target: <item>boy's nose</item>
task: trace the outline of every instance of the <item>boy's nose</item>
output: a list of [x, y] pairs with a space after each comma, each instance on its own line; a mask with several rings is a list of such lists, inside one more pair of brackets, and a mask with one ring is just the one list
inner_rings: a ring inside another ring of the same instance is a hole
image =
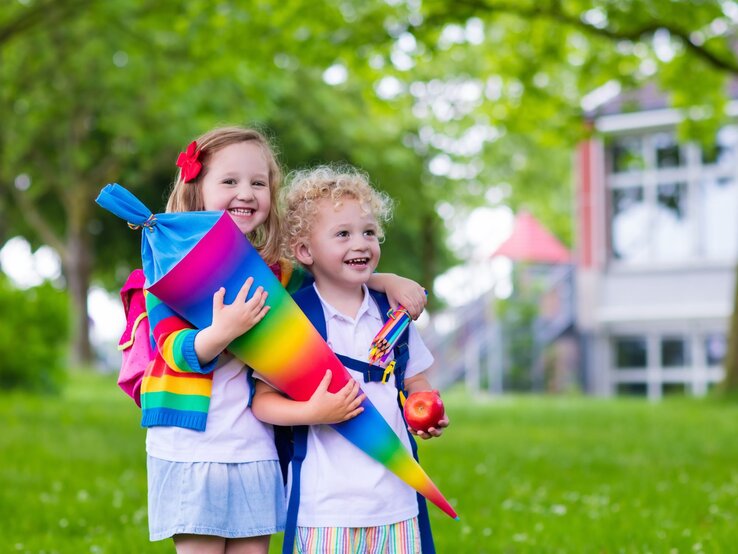
[[365, 251], [369, 249], [369, 242], [364, 236], [359, 236], [354, 238], [352, 242], [352, 246], [353, 250], [361, 251]]

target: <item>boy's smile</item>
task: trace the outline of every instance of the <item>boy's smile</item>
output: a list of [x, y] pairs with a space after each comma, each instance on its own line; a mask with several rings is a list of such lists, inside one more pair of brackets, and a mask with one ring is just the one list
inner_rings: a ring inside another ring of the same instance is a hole
[[319, 286], [330, 286], [346, 290], [358, 289], [365, 284], [377, 266], [381, 254], [378, 236], [378, 226], [375, 218], [371, 213], [364, 210], [358, 200], [350, 198], [343, 198], [339, 207], [335, 208], [330, 200], [322, 199], [317, 203], [318, 209], [307, 243], [298, 247], [298, 259], [310, 268]]

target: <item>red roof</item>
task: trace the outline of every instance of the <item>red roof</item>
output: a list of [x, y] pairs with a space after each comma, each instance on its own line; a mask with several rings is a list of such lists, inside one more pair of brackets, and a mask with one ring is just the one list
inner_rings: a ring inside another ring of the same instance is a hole
[[519, 212], [516, 216], [511, 236], [507, 239], [492, 253], [492, 257], [499, 256], [504, 256], [516, 261], [523, 261], [533, 263], [545, 263], [554, 264], [571, 262], [571, 255], [568, 249], [539, 222], [529, 212]]

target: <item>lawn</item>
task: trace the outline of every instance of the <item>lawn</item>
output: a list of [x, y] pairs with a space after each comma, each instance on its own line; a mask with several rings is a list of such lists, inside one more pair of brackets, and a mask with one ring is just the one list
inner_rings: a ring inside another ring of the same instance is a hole
[[[629, 399], [599, 400], [581, 397], [551, 398], [532, 397], [470, 398], [457, 390], [445, 396], [452, 424], [443, 438], [421, 445], [423, 466], [457, 509], [462, 519], [456, 522], [430, 507], [438, 549], [442, 553], [532, 553], [561, 552], [604, 553], [735, 552], [737, 535], [732, 522], [738, 514], [738, 442], [734, 437], [738, 406], [711, 400], [669, 399], [657, 405]], [[138, 425], [138, 410], [117, 388], [112, 377], [75, 375], [61, 397], [39, 397], [15, 393], [0, 395], [0, 455], [0, 552], [96, 553], [172, 552], [171, 542], [149, 543], [147, 537], [144, 432]]]

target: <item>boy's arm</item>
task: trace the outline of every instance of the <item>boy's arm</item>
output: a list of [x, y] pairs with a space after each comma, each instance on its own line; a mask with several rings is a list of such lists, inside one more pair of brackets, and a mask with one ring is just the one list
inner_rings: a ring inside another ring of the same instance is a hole
[[352, 380], [335, 394], [328, 392], [328, 387], [331, 380], [331, 370], [327, 371], [316, 390], [308, 401], [296, 401], [286, 397], [266, 383], [257, 379], [254, 396], [252, 403], [252, 411], [257, 418], [267, 423], [284, 426], [299, 425], [311, 425], [335, 423], [345, 421], [354, 417], [363, 411], [361, 404], [365, 397], [361, 392], [357, 382]]
[[396, 308], [399, 303], [406, 308], [413, 319], [417, 319], [424, 309], [427, 302], [427, 297], [425, 289], [414, 281], [391, 273], [373, 273], [369, 279], [367, 285], [374, 290], [387, 294], [388, 299], [392, 308]]
[[[427, 391], [433, 391], [432, 386], [425, 375], [425, 371], [418, 374], [405, 380], [405, 389], [408, 394], [408, 399], [413, 393]], [[415, 430], [408, 426], [408, 430], [413, 434], [423, 439], [428, 439], [441, 436], [443, 432], [444, 428], [448, 427], [450, 422], [447, 414], [444, 409], [444, 416], [439, 422], [437, 427], [431, 427], [427, 432]]]

